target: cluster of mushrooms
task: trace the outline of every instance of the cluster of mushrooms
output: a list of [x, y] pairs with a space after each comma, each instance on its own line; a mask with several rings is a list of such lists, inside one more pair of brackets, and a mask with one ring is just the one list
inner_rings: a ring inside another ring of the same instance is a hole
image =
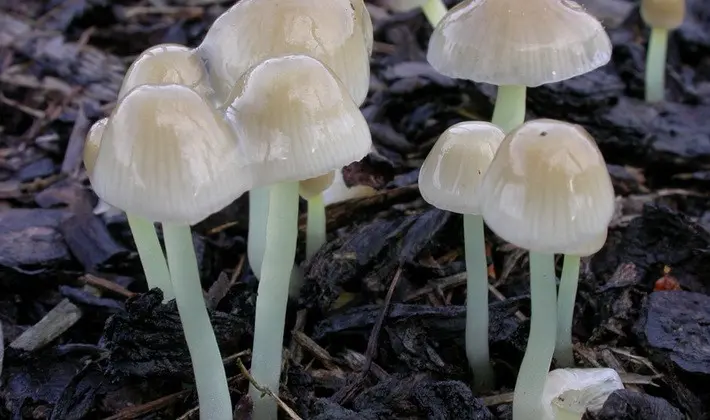
[[[307, 258], [326, 241], [324, 191], [343, 177], [339, 169], [368, 155], [372, 145], [369, 129], [358, 107], [365, 101], [369, 85], [369, 61], [373, 45], [373, 26], [363, 0], [241, 0], [217, 19], [198, 48], [165, 43], [146, 50], [130, 65], [112, 114], [94, 124], [87, 137], [84, 160], [94, 191], [103, 201], [126, 212], [149, 287], [162, 289], [165, 299], [176, 299], [193, 365], [202, 419], [231, 420], [232, 406], [219, 348], [205, 307], [190, 227], [250, 192], [248, 259], [259, 281], [251, 369], [253, 380], [277, 394], [279, 389], [285, 317], [289, 290], [301, 285], [295, 260], [299, 196], [308, 202]], [[555, 419], [544, 394], [551, 384], [548, 373], [554, 353], [558, 366], [573, 366], [571, 326], [581, 258], [602, 248], [614, 208], [614, 193], [604, 160], [592, 137], [580, 126], [544, 119], [525, 122], [526, 89], [575, 77], [608, 63], [612, 46], [601, 23], [569, 0], [465, 0], [449, 11], [440, 0], [390, 0], [392, 8], [421, 7], [435, 28], [429, 44], [428, 60], [441, 74], [499, 86], [492, 122], [469, 121], [453, 125], [442, 134], [420, 170], [419, 187], [424, 199], [438, 208], [463, 214], [467, 284], [466, 352], [478, 390], [491, 390], [495, 380], [488, 349], [488, 283], [483, 224], [505, 240], [530, 251], [531, 301], [530, 337], [516, 386], [513, 410], [514, 420]], [[655, 40], [680, 23], [662, 7], [673, 0], [644, 0], [643, 14], [654, 26]], [[277, 405], [251, 386], [255, 420], [277, 419]], [[560, 286], [557, 293], [554, 254], [565, 254]], [[154, 227], [157, 221], [162, 226], [165, 254]], [[663, 82], [663, 63], [650, 73]], [[650, 55], [666, 57], [664, 43]]]

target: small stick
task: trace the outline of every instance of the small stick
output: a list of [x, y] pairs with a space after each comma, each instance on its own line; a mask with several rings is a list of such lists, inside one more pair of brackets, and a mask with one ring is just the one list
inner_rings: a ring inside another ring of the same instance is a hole
[[366, 357], [361, 370], [356, 380], [347, 387], [337, 393], [333, 398], [338, 403], [342, 405], [354, 397], [355, 393], [365, 379], [372, 365], [377, 348], [379, 336], [386, 316], [389, 310], [391, 300], [400, 278], [402, 271], [401, 267], [398, 267], [385, 298], [382, 309], [372, 330], [368, 343], [365, 355]]
[[255, 388], [262, 393], [262, 397], [265, 395], [270, 397], [274, 399], [279, 407], [281, 407], [288, 415], [291, 420], [304, 420], [294, 411], [282, 400], [269, 389], [260, 385], [256, 381], [251, 375], [243, 364], [241, 359], [237, 359], [237, 363], [239, 368], [241, 372], [254, 387]]

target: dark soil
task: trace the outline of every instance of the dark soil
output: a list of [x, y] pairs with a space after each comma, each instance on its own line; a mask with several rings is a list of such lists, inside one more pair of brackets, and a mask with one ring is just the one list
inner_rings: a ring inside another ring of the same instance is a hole
[[[2, 324], [0, 412], [1, 419], [197, 419], [189, 360], [174, 304], [160, 305], [161, 293], [147, 292], [125, 219], [120, 213], [93, 214], [96, 201], [80, 162], [84, 137], [90, 124], [111, 111], [126, 66], [144, 49], [162, 41], [197, 45], [209, 25], [231, 2], [215, 0], [46, 0], [0, 0], [0, 320]], [[443, 78], [425, 62], [425, 46], [432, 29], [419, 12], [390, 15], [374, 5], [375, 49], [370, 97], [362, 109], [370, 123], [377, 151], [345, 171], [347, 182], [377, 187], [377, 196], [334, 205], [328, 209], [329, 243], [303, 268], [307, 282], [299, 301], [290, 306], [285, 344], [289, 348], [281, 392], [285, 403], [304, 419], [509, 419], [511, 394], [528, 331], [526, 254], [491, 235], [491, 340], [499, 387], [488, 396], [471, 393], [463, 346], [465, 288], [461, 217], [429, 207], [420, 197], [416, 186], [417, 170], [436, 137], [448, 126], [466, 119], [490, 119], [494, 87]], [[616, 368], [628, 390], [614, 393], [596, 419], [710, 419], [710, 193], [710, 9], [706, 0], [688, 0], [688, 18], [670, 38], [667, 102], [652, 106], [643, 102], [643, 72], [647, 29], [641, 24], [637, 5], [624, 0], [586, 0], [589, 9], [603, 17], [615, 46], [612, 63], [587, 75], [529, 91], [529, 117], [551, 117], [582, 124], [595, 136], [607, 160], [618, 196], [618, 208], [605, 249], [583, 264], [574, 329], [579, 366]], [[231, 383], [236, 418], [248, 418], [247, 382], [238, 363], [249, 364], [256, 283], [245, 257], [246, 196], [194, 229], [204, 286]]]

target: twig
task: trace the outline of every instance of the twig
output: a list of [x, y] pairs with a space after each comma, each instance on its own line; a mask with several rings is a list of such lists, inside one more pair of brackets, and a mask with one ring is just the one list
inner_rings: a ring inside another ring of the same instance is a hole
[[262, 393], [262, 397], [265, 395], [270, 397], [274, 399], [279, 407], [281, 407], [288, 415], [291, 420], [303, 420], [296, 412], [291, 409], [288, 405], [269, 389], [257, 383], [255, 379], [251, 376], [249, 372], [243, 364], [241, 359], [237, 359], [237, 364], [241, 372], [254, 387], [255, 388]]
[[134, 419], [142, 415], [156, 411], [169, 405], [176, 401], [189, 395], [193, 390], [184, 390], [182, 391], [165, 396], [141, 405], [133, 406], [122, 410], [118, 413], [109, 417], [104, 418], [103, 420], [129, 420]]
[[135, 297], [136, 293], [132, 292], [116, 283], [106, 279], [91, 274], [87, 274], [80, 277], [79, 280], [86, 284], [90, 285], [103, 290], [112, 292], [127, 298]]
[[366, 378], [371, 367], [376, 352], [380, 334], [384, 321], [389, 310], [391, 299], [400, 279], [402, 271], [401, 267], [398, 267], [385, 298], [382, 309], [372, 330], [368, 343], [365, 355], [365, 361], [357, 378], [351, 384], [334, 395], [333, 400], [341, 406], [354, 397], [356, 392]]

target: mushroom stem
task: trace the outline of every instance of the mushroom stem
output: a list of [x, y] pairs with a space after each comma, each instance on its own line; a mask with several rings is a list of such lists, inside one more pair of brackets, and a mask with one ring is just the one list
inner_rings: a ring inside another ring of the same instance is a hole
[[133, 236], [149, 289], [158, 288], [163, 292], [164, 301], [172, 300], [175, 296], [170, 275], [163, 250], [161, 246], [153, 223], [138, 216], [127, 214], [128, 223]]
[[425, 16], [430, 23], [435, 28], [448, 11], [446, 6], [442, 0], [428, 0], [422, 7], [423, 12]]
[[326, 241], [326, 218], [324, 198], [322, 194], [318, 194], [308, 199], [307, 214], [306, 250], [306, 260], [310, 259]]
[[526, 109], [526, 86], [520, 85], [500, 85], [498, 89], [496, 101], [492, 118], [492, 123], [500, 128], [506, 133], [511, 131], [524, 122]]
[[232, 409], [227, 379], [218, 345], [204, 301], [195, 251], [189, 226], [163, 223], [163, 231], [168, 262], [170, 269], [176, 298], [176, 302], [193, 366], [201, 419], [232, 420]]
[[565, 255], [562, 272], [557, 301], [557, 326], [556, 345], [554, 355], [558, 367], [574, 367], [573, 348], [571, 338], [571, 333], [574, 309], [579, 275], [580, 261], [580, 257], [573, 255]]
[[645, 100], [650, 103], [662, 101], [665, 95], [665, 74], [667, 50], [668, 38], [669, 33], [668, 29], [658, 28], [652, 28], [647, 49], [647, 53], [645, 75]]
[[518, 375], [514, 392], [513, 411], [513, 419], [518, 420], [539, 420], [545, 417], [542, 402], [543, 390], [554, 351], [556, 330], [556, 305], [554, 255], [550, 254], [543, 254], [531, 251], [529, 256], [530, 264], [531, 294], [531, 322], [529, 336], [526, 351]]
[[[248, 247], [247, 251], [249, 263], [256, 278], [261, 279], [261, 271], [266, 245], [266, 239], [267, 217], [269, 209], [269, 187], [257, 187], [249, 191], [249, 217], [248, 240]], [[289, 295], [296, 300], [299, 296], [300, 288], [303, 282], [302, 274], [298, 267], [294, 264], [291, 271]]]
[[[251, 374], [257, 383], [278, 395], [281, 372], [283, 338], [291, 272], [295, 255], [298, 230], [298, 215], [299, 187], [298, 182], [281, 182], [270, 187], [266, 234], [266, 243], [258, 291], [255, 315], [254, 340], [252, 355]], [[277, 416], [277, 406], [272, 398], [262, 398], [262, 393], [251, 385], [250, 395], [254, 403], [253, 418], [260, 420], [275, 420]]]
[[263, 260], [266, 243], [266, 224], [269, 208], [269, 187], [255, 187], [249, 191], [249, 204], [248, 239], [247, 250], [248, 260], [254, 274], [259, 279]]
[[494, 376], [490, 363], [488, 336], [489, 319], [488, 306], [488, 277], [483, 217], [481, 215], [463, 214], [464, 224], [465, 255], [467, 274], [467, 296], [465, 346], [469, 364], [474, 374], [474, 382], [476, 390], [484, 390], [491, 389], [494, 383]]

